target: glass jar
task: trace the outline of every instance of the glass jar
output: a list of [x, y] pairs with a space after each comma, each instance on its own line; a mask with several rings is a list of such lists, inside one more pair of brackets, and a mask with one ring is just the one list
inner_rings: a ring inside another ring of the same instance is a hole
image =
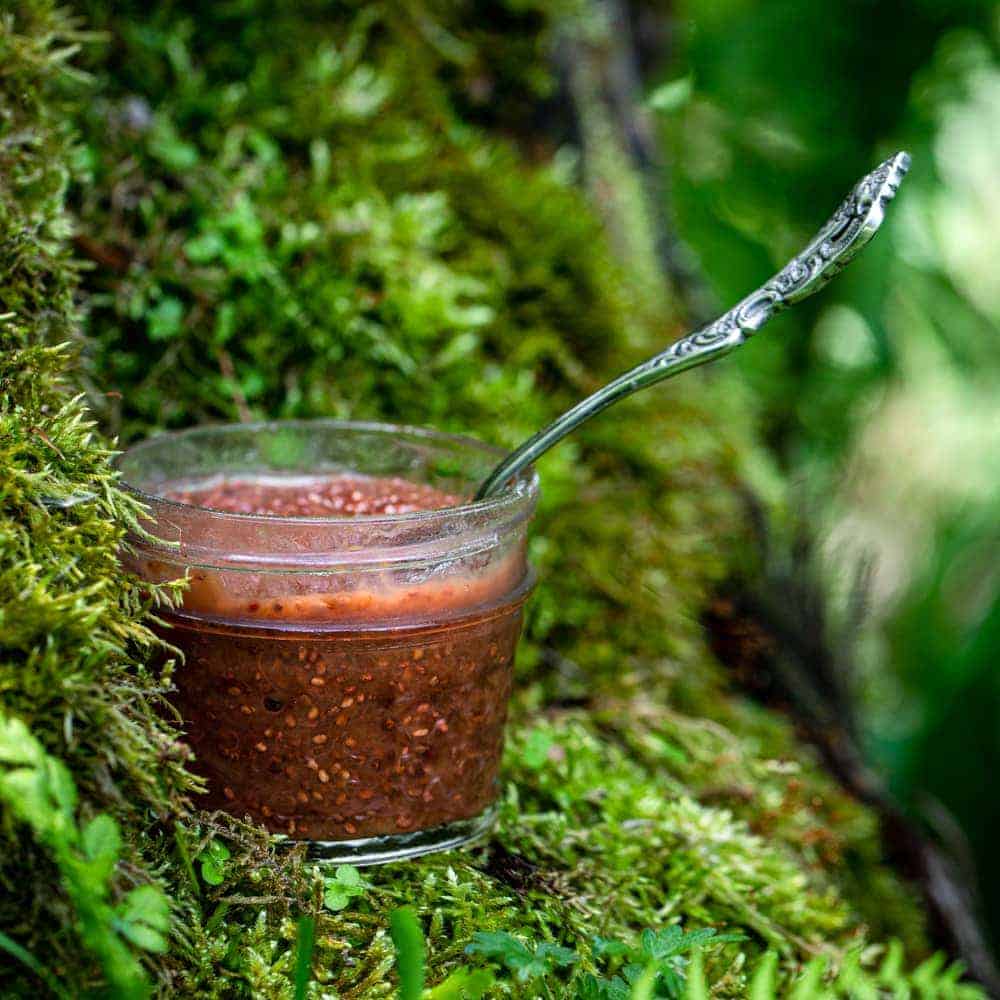
[[312, 857], [364, 864], [398, 859], [461, 844], [488, 829], [494, 816], [505, 719], [524, 601], [534, 581], [526, 557], [526, 529], [537, 500], [537, 476], [525, 473], [494, 499], [433, 510], [373, 516], [301, 517], [230, 513], [166, 497], [205, 484], [247, 479], [293, 485], [347, 473], [371, 477], [399, 477], [467, 498], [501, 455], [472, 439], [407, 427], [319, 420], [203, 427], [155, 437], [130, 449], [118, 460], [123, 482], [149, 509], [142, 532], [130, 532], [122, 559], [126, 568], [152, 583], [189, 578], [179, 608], [161, 611], [164, 638], [185, 655], [175, 674], [176, 702], [196, 758], [194, 768], [208, 780], [203, 806], [250, 817], [274, 833], [309, 842]]

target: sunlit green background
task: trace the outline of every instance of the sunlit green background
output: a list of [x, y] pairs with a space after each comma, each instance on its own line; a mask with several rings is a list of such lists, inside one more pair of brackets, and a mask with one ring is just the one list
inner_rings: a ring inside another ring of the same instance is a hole
[[[663, 129], [673, 217], [698, 269], [722, 304], [738, 299], [798, 248], [861, 173], [899, 147], [912, 151], [915, 164], [882, 236], [827, 293], [783, 318], [733, 359], [764, 401], [769, 440], [790, 480], [804, 484], [823, 525], [832, 572], [870, 554], [876, 561], [871, 610], [856, 683], [868, 751], [906, 807], [954, 851], [970, 847], [994, 942], [1000, 940], [1000, 858], [994, 848], [1000, 801], [992, 789], [1000, 767], [1000, 355], [1000, 79], [997, 6], [980, 0], [817, 3], [813, 0], [690, 0], [672, 9], [671, 52], [649, 100]], [[964, 832], [965, 846], [934, 802], [944, 803]]]

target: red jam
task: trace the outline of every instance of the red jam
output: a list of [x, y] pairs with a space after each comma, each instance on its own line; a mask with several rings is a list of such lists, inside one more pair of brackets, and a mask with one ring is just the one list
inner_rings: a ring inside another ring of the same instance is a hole
[[[176, 672], [176, 702], [208, 790], [201, 805], [253, 818], [271, 830], [298, 839], [333, 841], [404, 834], [479, 816], [494, 802], [515, 647], [520, 629], [525, 572], [522, 550], [478, 570], [420, 578], [353, 579], [350, 572], [315, 583], [296, 574], [276, 586], [272, 575], [262, 591], [257, 575], [193, 568], [181, 612], [166, 615], [165, 638], [183, 651], [186, 659]], [[189, 505], [232, 513], [307, 518], [394, 515], [449, 508], [463, 501], [454, 495], [401, 479], [340, 475], [305, 479], [246, 478], [167, 486], [160, 495]], [[224, 527], [216, 528], [212, 542], [225, 546]], [[156, 580], [157, 567], [147, 564], [143, 575]], [[309, 520], [302, 520], [303, 543], [311, 530]]]
[[168, 488], [163, 494], [169, 498], [185, 503], [230, 513], [301, 517], [379, 516], [443, 509], [462, 503], [462, 498], [425, 484], [414, 483], [398, 477], [372, 477], [343, 474], [331, 477], [283, 479], [275, 477], [260, 477], [253, 479], [221, 479], [213, 484]]

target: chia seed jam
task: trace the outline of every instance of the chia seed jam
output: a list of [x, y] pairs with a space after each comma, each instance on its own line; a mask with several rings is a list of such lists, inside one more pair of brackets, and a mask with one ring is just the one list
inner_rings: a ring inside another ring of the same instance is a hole
[[[520, 610], [493, 607], [436, 626], [434, 617], [472, 603], [481, 605], [510, 586], [502, 568], [486, 578], [397, 587], [378, 593], [352, 590], [233, 600], [208, 573], [194, 571], [186, 608], [212, 617], [213, 623], [195, 623], [170, 616], [165, 638], [183, 650], [186, 660], [176, 675], [176, 701], [196, 756], [195, 769], [209, 781], [202, 805], [252, 817], [273, 832], [297, 838], [336, 840], [401, 833], [477, 816], [494, 800], [515, 646], [520, 629]], [[337, 476], [286, 485], [266, 480], [233, 480], [163, 490], [168, 499], [230, 513], [310, 517], [332, 514], [362, 516], [444, 509], [460, 498], [402, 479]], [[404, 610], [419, 610], [429, 623], [422, 627], [393, 629], [389, 635], [372, 634], [364, 627], [373, 617], [389, 622]], [[312, 624], [325, 616], [359, 624], [330, 637]], [[218, 620], [252, 618], [278, 626], [252, 630], [227, 628]]]

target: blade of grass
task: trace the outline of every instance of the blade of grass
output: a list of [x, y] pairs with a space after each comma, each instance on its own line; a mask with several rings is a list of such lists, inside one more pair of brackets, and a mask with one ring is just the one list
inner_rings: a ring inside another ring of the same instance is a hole
[[197, 876], [195, 872], [191, 858], [179, 826], [175, 826], [174, 831], [174, 838], [178, 853], [184, 870], [187, 875], [194, 894], [198, 900], [201, 896], [201, 890]]
[[797, 980], [790, 995], [790, 1000], [813, 1000], [821, 994], [823, 977], [826, 970], [826, 957], [820, 956], [810, 961]]
[[684, 1000], [709, 1000], [710, 996], [704, 971], [703, 957], [701, 948], [696, 948], [692, 953], [687, 972], [687, 977], [684, 995]]
[[768, 951], [761, 959], [750, 983], [749, 992], [749, 1000], [773, 1000], [777, 995], [777, 977], [778, 955], [773, 951]]
[[209, 918], [205, 925], [206, 931], [213, 933], [220, 927], [225, 916], [228, 911], [230, 903], [223, 901], [218, 905]]
[[60, 1000], [70, 1000], [69, 994], [65, 992], [54, 975], [39, 962], [29, 951], [0, 931], [0, 948], [22, 963], [39, 977]]
[[646, 967], [633, 986], [631, 994], [631, 1000], [653, 1000], [655, 986], [660, 967], [656, 961], [652, 961]]
[[396, 951], [396, 963], [400, 981], [399, 1000], [419, 1000], [423, 992], [425, 979], [425, 945], [423, 935], [414, 910], [409, 907], [403, 907], [393, 911], [390, 915], [390, 932]]
[[295, 1000], [305, 1000], [307, 988], [312, 976], [312, 962], [315, 934], [315, 918], [309, 914], [299, 918], [294, 979], [294, 994]]

